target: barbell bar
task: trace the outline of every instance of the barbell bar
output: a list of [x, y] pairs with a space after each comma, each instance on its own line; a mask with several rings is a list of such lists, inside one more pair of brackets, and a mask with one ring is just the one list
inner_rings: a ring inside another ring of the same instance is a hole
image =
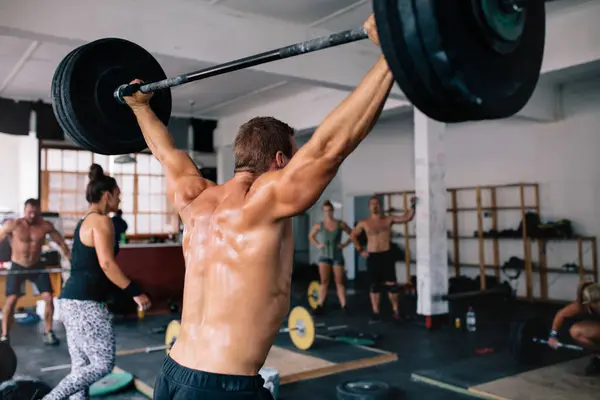
[[[559, 342], [557, 342], [557, 348], [563, 348], [576, 351], [584, 351], [585, 349], [581, 346]], [[532, 341], [539, 344], [544, 345], [549, 345], [549, 341], [546, 339], [536, 338], [532, 338]]]
[[[549, 344], [549, 340], [544, 338], [548, 336], [548, 330], [545, 324], [538, 318], [531, 318], [521, 321], [513, 321], [511, 324], [509, 342], [511, 352], [516, 361], [520, 364], [530, 365], [539, 362], [542, 356], [547, 349]], [[558, 342], [557, 347], [570, 350], [582, 352], [586, 350], [583, 346]]]
[[[545, 0], [531, 0], [507, 10], [504, 0], [425, 0], [417, 2], [410, 0], [372, 0], [381, 48], [396, 82], [408, 100], [430, 118], [446, 123], [506, 118], [520, 111], [530, 99], [539, 78], [545, 43]], [[165, 126], [170, 120], [172, 104], [170, 88], [246, 68], [366, 39], [368, 34], [360, 27], [250, 56], [190, 73], [168, 78], [157, 60], [139, 45], [120, 38], [99, 39], [76, 48], [61, 61], [53, 76], [51, 95], [56, 119], [65, 133], [75, 144], [96, 153], [110, 155], [139, 152], [147, 147], [133, 113], [122, 102], [124, 96], [138, 90], [155, 93], [149, 105]], [[129, 85], [135, 78], [144, 81], [142, 85]]]
[[124, 105], [125, 103], [124, 96], [128, 96], [139, 90], [141, 93], [149, 93], [216, 76], [248, 68], [255, 66], [330, 48], [366, 39], [368, 38], [367, 31], [361, 27], [313, 39], [232, 61], [174, 77], [151, 83], [147, 83], [142, 85], [136, 84], [125, 84], [117, 88], [114, 93], [115, 98]]

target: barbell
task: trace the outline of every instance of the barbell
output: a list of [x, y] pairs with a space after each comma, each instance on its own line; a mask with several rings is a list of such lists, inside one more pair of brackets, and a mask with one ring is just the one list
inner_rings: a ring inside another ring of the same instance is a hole
[[[512, 321], [510, 329], [510, 349], [513, 356], [519, 364], [530, 365], [539, 362], [545, 352], [548, 348], [548, 340], [546, 339], [549, 331], [543, 322], [537, 318], [532, 318], [521, 321]], [[586, 351], [584, 347], [576, 345], [558, 342], [558, 348], [561, 348], [581, 352]]]
[[338, 341], [355, 345], [373, 345], [380, 335], [375, 334], [369, 334], [361, 332], [349, 330], [349, 326], [345, 324], [328, 326], [324, 323], [315, 323], [314, 319], [306, 308], [299, 306], [295, 306], [291, 311], [288, 317], [287, 327], [279, 329], [279, 333], [289, 333], [290, 338], [295, 347], [301, 350], [308, 350], [313, 346], [317, 337], [328, 340]]
[[[505, 118], [519, 112], [530, 99], [539, 78], [545, 43], [545, 0], [424, 0], [416, 2], [411, 0], [373, 0], [373, 7], [382, 51], [398, 85], [410, 102], [430, 118], [447, 123]], [[170, 88], [266, 63], [367, 39], [367, 32], [361, 27], [298, 43], [174, 77], [168, 78], [157, 60], [147, 51], [135, 43], [119, 38], [106, 38], [93, 41], [71, 51], [59, 64], [53, 76], [51, 91], [53, 109], [59, 124], [67, 136], [76, 144], [93, 152], [106, 155], [139, 152], [147, 147], [133, 113], [123, 104], [123, 97], [139, 90], [144, 93], [155, 92], [149, 105], [164, 124], [169, 122], [172, 104]], [[129, 85], [136, 78], [144, 81], [143, 85]]]

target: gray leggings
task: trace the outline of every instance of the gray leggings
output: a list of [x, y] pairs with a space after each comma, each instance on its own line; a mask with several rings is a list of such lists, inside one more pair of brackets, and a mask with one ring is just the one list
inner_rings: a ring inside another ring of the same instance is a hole
[[65, 399], [80, 400], [89, 398], [89, 388], [92, 384], [111, 372], [115, 362], [115, 337], [112, 325], [112, 317], [108, 310], [100, 302], [61, 299], [58, 300], [63, 323], [65, 327], [69, 352], [71, 359], [71, 371], [43, 400], [60, 400]]

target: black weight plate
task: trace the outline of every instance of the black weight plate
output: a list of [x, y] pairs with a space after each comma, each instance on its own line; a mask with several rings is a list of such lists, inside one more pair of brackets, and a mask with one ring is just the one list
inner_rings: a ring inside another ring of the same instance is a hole
[[0, 399], [5, 400], [39, 400], [51, 392], [51, 387], [45, 383], [36, 379], [27, 377], [24, 377], [6, 381], [0, 384]]
[[[0, 382], [8, 380], [12, 378], [16, 370], [17, 366], [17, 360], [16, 355], [10, 344], [4, 342], [0, 342]], [[0, 399], [2, 398], [0, 395]]]
[[390, 386], [383, 382], [364, 380], [358, 381], [348, 381], [338, 385], [337, 388], [337, 400], [385, 400], [389, 399], [390, 393]]
[[71, 140], [74, 143], [81, 147], [89, 150], [95, 152], [91, 145], [84, 138], [73, 134], [77, 132], [70, 122], [69, 113], [65, 106], [64, 95], [64, 72], [66, 67], [82, 48], [78, 47], [65, 56], [58, 66], [53, 76], [51, 88], [51, 93], [53, 110], [57, 120], [63, 131]]
[[72, 66], [84, 49], [92, 44], [111, 39], [101, 39], [82, 46], [76, 49], [66, 62], [62, 69], [62, 72], [60, 77], [59, 94], [60, 97], [66, 124], [69, 128], [69, 133], [66, 134], [73, 142], [84, 148], [96, 153], [100, 153], [102, 150], [102, 143], [100, 147], [93, 142], [91, 142], [81, 129], [81, 127], [77, 120], [76, 112], [70, 106], [70, 102], [68, 99], [68, 84], [64, 82], [70, 75], [73, 67]]
[[[375, 16], [380, 44], [385, 57], [396, 82], [407, 98], [413, 105], [430, 118], [443, 122], [458, 122], [464, 120], [448, 107], [439, 104], [427, 94], [428, 88], [422, 81], [412, 56], [408, 50], [405, 37], [405, 29], [410, 31], [411, 25], [405, 26], [402, 21], [407, 20], [413, 14], [411, 0], [373, 0], [373, 11]], [[401, 15], [409, 15], [403, 19]]]
[[539, 344], [533, 341], [534, 338], [544, 338], [547, 334], [544, 323], [539, 318], [533, 318], [518, 322], [515, 326], [511, 327], [511, 350], [518, 363], [525, 365], [530, 365], [538, 363], [542, 357], [545, 345]]
[[[66, 65], [64, 72], [64, 91], [65, 106], [74, 129], [72, 136], [85, 136], [85, 140], [95, 148], [95, 152], [106, 155], [138, 152], [146, 148], [146, 144], [136, 120], [128, 106], [120, 104], [114, 97], [114, 92], [117, 87], [138, 78], [146, 82], [152, 82], [165, 79], [166, 75], [159, 64], [150, 53], [134, 43], [118, 38], [96, 40], [83, 46], [76, 59]], [[155, 93], [150, 104], [157, 117], [166, 125], [169, 120], [171, 112], [171, 94], [169, 88]]]
[[496, 119], [509, 117], [520, 111], [530, 99], [539, 79], [545, 43], [545, 6], [543, 1], [528, 2], [525, 8], [526, 16], [522, 35], [513, 44], [510, 51], [500, 51], [486, 39], [488, 35], [477, 21], [476, 11], [472, 1], [461, 0], [421, 0], [415, 2], [418, 29], [430, 61], [446, 90], [446, 97], [456, 99], [455, 108], [465, 109], [470, 120]]
[[400, 22], [403, 29], [404, 43], [406, 49], [418, 75], [412, 80], [420, 82], [419, 94], [425, 99], [432, 109], [443, 110], [447, 112], [443, 122], [461, 122], [465, 119], [461, 116], [462, 109], [453, 109], [454, 100], [445, 98], [445, 91], [443, 86], [437, 77], [435, 70], [431, 66], [425, 50], [424, 50], [416, 22], [417, 18], [415, 7], [412, 1], [408, 1], [404, 2], [395, 0], [397, 10], [395, 15], [400, 18]]

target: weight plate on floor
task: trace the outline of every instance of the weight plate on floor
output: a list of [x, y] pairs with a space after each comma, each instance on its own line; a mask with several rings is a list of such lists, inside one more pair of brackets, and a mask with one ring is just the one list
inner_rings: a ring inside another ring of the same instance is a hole
[[[410, 102], [423, 113], [433, 119], [443, 122], [461, 122], [465, 120], [462, 109], [452, 109], [453, 105], [439, 100], [442, 96], [435, 91], [435, 82], [425, 83], [433, 72], [427, 65], [428, 61], [424, 53], [419, 53], [420, 44], [415, 23], [416, 17], [410, 0], [382, 0], [373, 2], [373, 9], [377, 23], [377, 27], [382, 50], [397, 83]], [[409, 43], [413, 51], [409, 51]]]
[[14, 351], [10, 345], [6, 342], [0, 342], [0, 382], [6, 381], [11, 379], [16, 371], [17, 365], [17, 360], [16, 355]]
[[[70, 130], [65, 132], [73, 141], [97, 153], [106, 155], [134, 153], [146, 149], [146, 144], [136, 120], [129, 107], [118, 102], [114, 97], [114, 92], [118, 86], [128, 83], [137, 78], [147, 82], [163, 80], [166, 76], [160, 65], [152, 55], [141, 47], [131, 42], [116, 38], [109, 38], [91, 42], [81, 47], [77, 54], [65, 66], [60, 81], [56, 83], [61, 86], [65, 114], [69, 121]], [[170, 88], [155, 92], [150, 104], [157, 117], [167, 126], [170, 117], [172, 104]]]
[[529, 101], [538, 82], [542, 63], [545, 43], [545, 5], [543, 1], [529, 3], [520, 11], [506, 11], [500, 7], [500, 0], [449, 0], [445, 1], [423, 0], [414, 3], [416, 8], [416, 25], [428, 58], [444, 88], [445, 98], [454, 99], [453, 109], [460, 109], [467, 120], [476, 120], [506, 118], [518, 113]]
[[541, 359], [546, 345], [544, 345], [533, 342], [533, 338], [545, 338], [548, 333], [544, 323], [538, 318], [533, 318], [523, 321], [516, 321], [511, 324], [510, 333], [510, 349], [517, 362], [524, 365], [530, 365], [538, 363]]
[[307, 292], [308, 298], [308, 302], [311, 308], [315, 309], [318, 307], [320, 294], [320, 283], [317, 281], [313, 281], [309, 284]]
[[337, 400], [385, 400], [389, 399], [390, 393], [390, 386], [384, 382], [364, 380], [357, 381], [350, 381], [337, 385]]
[[91, 385], [89, 391], [90, 396], [102, 396], [117, 392], [125, 388], [130, 385], [134, 378], [132, 374], [124, 372], [125, 373], [110, 373]]
[[165, 345], [169, 347], [166, 350], [166, 354], [168, 355], [178, 336], [180, 331], [180, 321], [176, 320], [172, 320], [168, 325], [166, 330], [165, 337]]
[[41, 399], [51, 391], [51, 387], [43, 382], [30, 377], [16, 377], [13, 379], [0, 383], [0, 399], [5, 400], [37, 400]]
[[316, 336], [314, 320], [306, 308], [298, 306], [293, 308], [288, 318], [288, 325], [290, 337], [293, 343], [298, 349], [307, 350], [313, 346]]

